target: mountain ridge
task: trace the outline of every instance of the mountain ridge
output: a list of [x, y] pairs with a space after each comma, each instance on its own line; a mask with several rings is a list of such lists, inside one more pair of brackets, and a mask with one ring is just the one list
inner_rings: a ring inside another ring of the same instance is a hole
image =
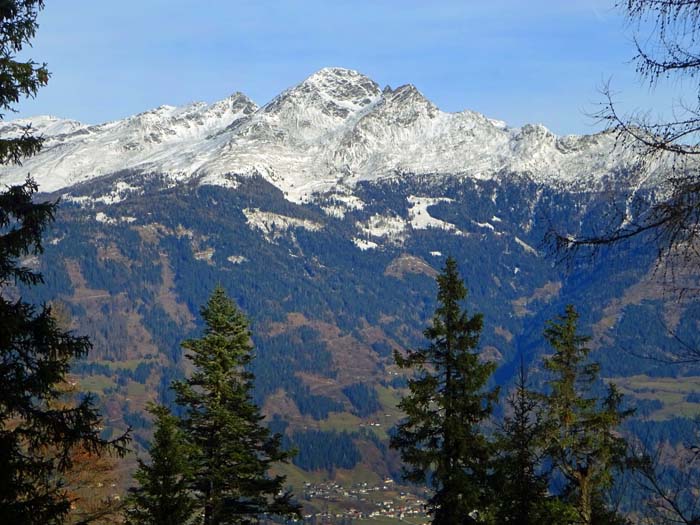
[[625, 169], [632, 161], [622, 152], [611, 155], [615, 137], [608, 133], [558, 137], [541, 125], [526, 125], [518, 129], [470, 110], [454, 113], [443, 112], [412, 85], [381, 89], [375, 81], [357, 71], [340, 68], [324, 68], [260, 106], [240, 92], [213, 104], [195, 103], [179, 107], [162, 106], [117, 121], [87, 126], [72, 120], [44, 116], [1, 123], [0, 134], [19, 134], [29, 122], [46, 138], [44, 149], [21, 166], [0, 169], [0, 183], [19, 184], [30, 172], [44, 192], [65, 191], [76, 184], [125, 170], [165, 174], [177, 181], [196, 179], [205, 184], [228, 186], [232, 175], [260, 175], [284, 192], [289, 201], [300, 202], [367, 180], [374, 180], [408, 173], [426, 175], [459, 174], [479, 179], [489, 179], [504, 171], [522, 173], [536, 181], [549, 185], [578, 183], [587, 189], [599, 188], [608, 174]]

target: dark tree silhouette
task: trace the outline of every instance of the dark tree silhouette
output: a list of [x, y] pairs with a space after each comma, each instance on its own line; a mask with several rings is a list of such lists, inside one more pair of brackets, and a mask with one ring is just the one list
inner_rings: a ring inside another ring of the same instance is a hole
[[[109, 448], [123, 455], [128, 438], [126, 434], [113, 441], [106, 441], [100, 437], [102, 422], [90, 396], [72, 403], [65, 403], [65, 381], [71, 362], [86, 355], [92, 345], [86, 337], [77, 337], [61, 328], [48, 306], [37, 307], [17, 297], [18, 287], [42, 284], [42, 275], [23, 264], [23, 258], [42, 253], [42, 234], [54, 217], [57, 203], [33, 201], [38, 186], [29, 178], [25, 184], [9, 188], [0, 195], [0, 523], [47, 524], [62, 523], [70, 510], [71, 500], [66, 478], [74, 463], [77, 450], [99, 456]], [[34, 96], [49, 78], [47, 68], [32, 61], [19, 61], [16, 57], [35, 35], [37, 15], [44, 5], [42, 0], [7, 0], [0, 3], [0, 118], [22, 98]], [[27, 128], [20, 136], [0, 137], [0, 165], [19, 163], [23, 157], [37, 153], [42, 141]]]
[[488, 390], [486, 386], [495, 368], [495, 364], [481, 361], [477, 349], [483, 322], [481, 313], [469, 316], [460, 304], [466, 297], [466, 289], [458, 273], [456, 261], [449, 257], [442, 273], [438, 277], [438, 304], [431, 325], [424, 333], [430, 343], [426, 348], [408, 352], [405, 357], [395, 352], [395, 358], [399, 367], [413, 370], [415, 374], [408, 384], [409, 392], [398, 404], [406, 416], [391, 439], [391, 446], [399, 450], [403, 461], [408, 465], [403, 471], [407, 480], [414, 482], [424, 482], [428, 479], [436, 492], [427, 504], [434, 524], [447, 525], [473, 521], [489, 507], [493, 500], [488, 477], [491, 459], [491, 446], [481, 426], [491, 413], [498, 390]]
[[270, 476], [269, 469], [276, 464], [287, 462], [291, 454], [281, 449], [281, 435], [271, 433], [262, 423], [263, 417], [252, 399], [253, 375], [245, 369], [253, 356], [247, 320], [221, 287], [217, 287], [201, 312], [206, 325], [202, 338], [186, 340], [183, 344], [195, 368], [190, 378], [174, 383], [178, 403], [185, 411], [181, 424], [189, 449], [188, 460], [191, 471], [191, 487], [196, 497], [196, 509], [202, 513], [204, 525], [242, 524], [257, 523], [263, 515], [298, 517], [300, 507], [292, 501], [291, 493], [284, 490], [285, 476]]
[[546, 428], [541, 400], [541, 396], [530, 390], [524, 360], [522, 360], [514, 391], [507, 399], [507, 407], [511, 413], [504, 418], [496, 435], [495, 447], [497, 451], [493, 477], [496, 496], [495, 501], [495, 519], [498, 524], [526, 525], [544, 524], [562, 525], [574, 522], [576, 517], [573, 508], [565, 502], [549, 494], [550, 472], [543, 466], [546, 462]]
[[189, 523], [195, 511], [195, 499], [189, 488], [191, 469], [188, 462], [188, 446], [179, 427], [180, 421], [165, 407], [158, 405], [151, 405], [148, 410], [154, 417], [154, 434], [149, 453], [150, 463], [139, 460], [139, 466], [134, 476], [139, 485], [130, 489], [129, 503], [127, 507], [127, 523], [134, 525], [164, 525]]

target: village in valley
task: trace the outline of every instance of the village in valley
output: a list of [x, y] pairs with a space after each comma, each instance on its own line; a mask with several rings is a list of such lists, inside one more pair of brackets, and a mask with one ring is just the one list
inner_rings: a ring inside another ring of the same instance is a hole
[[393, 479], [387, 478], [378, 484], [360, 483], [344, 486], [332, 481], [317, 484], [305, 483], [300, 497], [306, 509], [303, 516], [305, 524], [315, 525], [384, 524], [403, 524], [420, 525], [429, 523], [425, 508], [427, 493], [417, 492], [416, 487], [408, 487], [397, 484]]

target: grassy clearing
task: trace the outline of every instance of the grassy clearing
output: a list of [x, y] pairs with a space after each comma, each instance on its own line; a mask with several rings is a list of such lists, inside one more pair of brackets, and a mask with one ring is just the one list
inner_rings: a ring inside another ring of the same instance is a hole
[[694, 417], [700, 414], [700, 404], [686, 401], [688, 394], [700, 392], [700, 376], [680, 377], [676, 378], [668, 377], [651, 377], [642, 375], [637, 376], [610, 378], [620, 389], [623, 394], [637, 399], [658, 400], [663, 403], [663, 407], [651, 413], [649, 417], [653, 420], [662, 420], [677, 417]]
[[398, 525], [402, 524], [415, 525], [422, 525], [430, 522], [426, 518], [408, 517], [403, 519], [387, 517], [375, 517], [377, 518], [359, 519], [353, 523], [372, 525]]
[[307, 472], [292, 464], [284, 464], [282, 465], [276, 465], [272, 470], [273, 474], [285, 475], [287, 478], [286, 483], [294, 488], [296, 493], [300, 492], [306, 482], [314, 484], [319, 484], [327, 480], [327, 473], [322, 471], [314, 472]]
[[358, 431], [363, 420], [356, 416], [348, 412], [341, 413], [335, 412], [329, 413], [329, 414], [327, 419], [318, 422], [319, 430], [330, 431], [334, 430], [340, 432], [344, 431], [349, 432], [354, 432]]
[[87, 376], [80, 379], [79, 388], [81, 391], [95, 393], [103, 393], [108, 388], [113, 388], [117, 386], [113, 379], [103, 376], [96, 375], [94, 376]]
[[393, 427], [396, 423], [404, 417], [404, 414], [397, 406], [401, 398], [401, 393], [395, 389], [381, 386], [377, 386], [376, 389], [378, 399], [383, 408], [382, 411], [378, 412], [376, 418], [377, 422], [381, 423], [381, 427], [373, 427], [372, 430], [382, 439], [388, 439], [388, 430]]
[[361, 524], [386, 525], [397, 525], [397, 518], [381, 517], [376, 518], [362, 519], [356, 520], [356, 523]]
[[377, 386], [376, 388], [378, 400], [386, 412], [394, 411], [400, 413], [399, 409], [397, 407], [398, 402], [400, 401], [401, 397], [400, 393], [395, 389], [382, 386]]
[[335, 472], [335, 479], [340, 485], [347, 486], [356, 485], [362, 483], [366, 483], [370, 485], [376, 485], [380, 483], [381, 479], [379, 475], [363, 464], [358, 464], [355, 468], [350, 470], [340, 469]]
[[142, 384], [133, 381], [129, 381], [127, 388], [127, 396], [130, 398], [140, 398], [146, 396], [146, 385]]
[[158, 362], [158, 360], [154, 358], [148, 359], [142, 358], [137, 359], [133, 359], [121, 361], [117, 362], [108, 360], [96, 360], [95, 364], [106, 366], [113, 370], [118, 370], [122, 369], [127, 370], [134, 371], [140, 363]]

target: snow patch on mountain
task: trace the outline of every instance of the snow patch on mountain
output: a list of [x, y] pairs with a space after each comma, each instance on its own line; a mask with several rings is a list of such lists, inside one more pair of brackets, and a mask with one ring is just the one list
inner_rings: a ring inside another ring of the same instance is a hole
[[321, 208], [328, 216], [340, 219], [342, 219], [345, 217], [346, 211], [344, 208], [336, 205], [326, 205]]
[[233, 264], [238, 265], [248, 261], [247, 257], [240, 255], [232, 255], [227, 257], [227, 260]]
[[515, 242], [519, 245], [528, 253], [532, 254], [536, 256], [539, 256], [539, 252], [534, 248], [516, 236], [515, 238]]
[[455, 225], [433, 217], [429, 213], [428, 208], [441, 202], [453, 202], [453, 199], [445, 198], [419, 197], [417, 196], [410, 196], [406, 198], [411, 205], [408, 211], [411, 226], [415, 229], [420, 229], [437, 228], [452, 232], [458, 235], [465, 235]]
[[138, 187], [130, 185], [129, 183], [122, 181], [117, 181], [113, 190], [106, 194], [95, 198], [94, 201], [106, 204], [112, 204], [120, 202], [126, 199], [131, 194], [137, 193], [142, 194], [142, 189]]
[[481, 228], [490, 229], [491, 231], [495, 231], [495, 227], [491, 224], [487, 222], [486, 223], [482, 223], [477, 221], [472, 221], [475, 225]]
[[84, 206], [92, 203], [95, 201], [91, 197], [83, 195], [79, 195], [75, 196], [70, 193], [66, 193], [61, 196], [63, 201], [70, 202], [78, 205], [79, 206]]
[[364, 208], [364, 202], [354, 195], [350, 194], [343, 194], [337, 193], [335, 194], [326, 195], [324, 199], [325, 204], [322, 206], [322, 210], [328, 215], [333, 217], [342, 219], [348, 211], [355, 210], [360, 210]]
[[366, 221], [355, 224], [365, 238], [370, 237], [381, 239], [391, 243], [399, 245], [402, 244], [406, 237], [408, 224], [402, 217], [395, 215], [387, 215], [375, 214]]
[[364, 239], [354, 238], [353, 237], [352, 241], [360, 250], [365, 251], [371, 249], [375, 249], [380, 248], [378, 244], [372, 241]]
[[116, 219], [110, 217], [103, 212], [98, 212], [95, 216], [95, 220], [102, 223], [107, 224], [113, 225], [117, 223]]
[[130, 224], [136, 222], [137, 218], [130, 216], [122, 216], [118, 218], [111, 217], [103, 212], [98, 212], [95, 216], [95, 220], [104, 224], [115, 225], [121, 223], [125, 223]]
[[274, 241], [289, 230], [296, 228], [302, 228], [311, 231], [317, 231], [322, 229], [323, 225], [317, 222], [306, 219], [301, 219], [278, 214], [271, 212], [262, 211], [256, 208], [252, 209], [247, 208], [242, 211], [246, 217], [249, 227], [262, 233], [266, 240], [270, 242]]

